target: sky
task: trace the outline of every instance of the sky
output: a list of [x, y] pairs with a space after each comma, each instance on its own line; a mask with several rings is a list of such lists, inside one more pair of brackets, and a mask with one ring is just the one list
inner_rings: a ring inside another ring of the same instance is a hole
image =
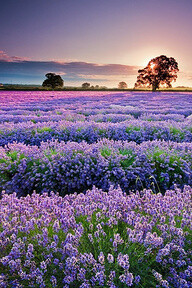
[[0, 83], [41, 84], [45, 78], [46, 73], [53, 72], [61, 75], [64, 80], [65, 86], [79, 86], [84, 82], [89, 82], [93, 85], [98, 85], [110, 87], [117, 87], [119, 81], [125, 81], [129, 87], [133, 87], [138, 74], [138, 69], [145, 67], [150, 59], [162, 55], [175, 58], [179, 66], [178, 80], [172, 86], [192, 86], [192, 34], [191, 30], [192, 24], [192, 0], [82, 0], [7, 0], [0, 3]]

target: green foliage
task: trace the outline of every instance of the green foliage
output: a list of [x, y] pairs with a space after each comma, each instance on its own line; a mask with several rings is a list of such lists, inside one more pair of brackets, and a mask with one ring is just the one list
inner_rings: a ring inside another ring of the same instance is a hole
[[[104, 252], [105, 262], [105, 273], [108, 277], [111, 271], [116, 271], [116, 279], [114, 282], [117, 286], [122, 288], [127, 287], [127, 285], [119, 282], [119, 277], [123, 272], [122, 268], [118, 265], [117, 258], [119, 253], [125, 254], [129, 256], [130, 268], [130, 272], [134, 275], [140, 275], [142, 279], [142, 284], [133, 287], [155, 287], [156, 282], [150, 268], [156, 268], [155, 257], [152, 255], [147, 256], [145, 252], [147, 251], [143, 244], [130, 242], [127, 235], [127, 227], [133, 229], [133, 226], [131, 226], [122, 221], [116, 219], [116, 216], [114, 219], [114, 223], [109, 226], [110, 219], [103, 216], [101, 211], [99, 210], [93, 213], [91, 219], [88, 220], [86, 216], [80, 216], [76, 219], [77, 223], [82, 223], [84, 230], [84, 232], [81, 238], [79, 247], [78, 249], [80, 253], [92, 253], [95, 259], [98, 259], [100, 252]], [[116, 235], [118, 235], [122, 241], [117, 245], [117, 249], [114, 249], [113, 243], [114, 243]], [[114, 258], [114, 262], [110, 264], [107, 260], [108, 254], [112, 254]], [[98, 237], [94, 236], [98, 233], [98, 227], [100, 227], [100, 232]], [[99, 218], [98, 215], [102, 215]], [[89, 239], [93, 239], [92, 241]]]
[[110, 156], [111, 156], [112, 150], [108, 147], [107, 146], [103, 147], [100, 151], [101, 155], [106, 158]]
[[180, 136], [181, 139], [184, 139], [185, 133], [181, 130], [178, 128], [174, 127], [170, 127], [170, 133], [176, 136], [178, 136], [176, 135]]
[[31, 119], [31, 122], [35, 124], [37, 123], [37, 121], [33, 119]]
[[182, 183], [184, 175], [184, 168], [186, 163], [185, 160], [188, 160], [190, 164], [190, 157], [191, 156], [186, 153], [185, 157], [180, 157], [179, 153], [173, 150], [172, 152], [160, 149], [159, 147], [155, 147], [154, 149], [151, 149], [147, 151], [146, 156], [149, 158], [150, 162], [154, 163], [155, 174], [156, 176], [156, 180], [160, 185], [161, 188], [161, 184], [163, 185], [166, 176], [167, 179], [168, 177], [168, 187], [172, 185], [174, 183], [175, 179], [177, 179], [177, 183], [183, 184]]
[[127, 150], [128, 149], [122, 149], [124, 150], [119, 150], [119, 154], [123, 155], [124, 157], [125, 155], [124, 159], [121, 160], [120, 163], [122, 167], [126, 169], [127, 168], [133, 164], [136, 158], [136, 156], [132, 150], [131, 149]]
[[63, 113], [60, 111], [56, 111], [57, 116], [58, 115], [62, 115]]
[[104, 136], [106, 133], [106, 129], [104, 129], [100, 128], [99, 130], [98, 128], [98, 134]]
[[127, 132], [125, 133], [131, 133], [133, 131], [139, 131], [142, 129], [138, 126], [134, 126], [130, 125], [131, 126], [126, 127], [125, 131]]
[[37, 132], [39, 133], [48, 132], [50, 132], [54, 130], [50, 127], [45, 127], [41, 128], [37, 128]]

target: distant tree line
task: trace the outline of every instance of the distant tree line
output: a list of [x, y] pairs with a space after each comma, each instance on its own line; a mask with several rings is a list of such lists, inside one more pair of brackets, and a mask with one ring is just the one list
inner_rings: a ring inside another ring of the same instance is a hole
[[106, 86], [102, 86], [96, 85], [94, 86], [87, 82], [83, 83], [81, 87], [83, 88], [81, 89], [107, 89], [107, 87]]
[[[179, 71], [178, 64], [175, 59], [171, 57], [169, 59], [166, 55], [161, 55], [161, 56], [154, 58], [150, 60], [147, 66], [143, 69], [138, 70], [139, 76], [138, 74], [137, 80], [135, 84], [135, 88], [152, 88], [152, 91], [155, 91], [161, 87], [165, 87], [169, 88], [173, 87], [171, 83], [177, 79], [177, 72]], [[64, 81], [61, 76], [54, 73], [46, 73], [46, 78], [43, 82], [42, 86], [53, 89], [60, 88], [64, 88]], [[83, 90], [92, 89], [107, 89], [107, 86], [92, 85], [88, 82], [84, 82], [81, 87]], [[126, 82], [122, 81], [118, 85], [118, 89], [122, 90], [128, 88]]]
[[[84, 89], [107, 89], [107, 88], [106, 86], [102, 86], [96, 85], [94, 86], [87, 82], [86, 82], [84, 83], [83, 83], [81, 87]], [[127, 89], [128, 87], [126, 83], [122, 81], [123, 82], [119, 82], [118, 87], [118, 89]]]

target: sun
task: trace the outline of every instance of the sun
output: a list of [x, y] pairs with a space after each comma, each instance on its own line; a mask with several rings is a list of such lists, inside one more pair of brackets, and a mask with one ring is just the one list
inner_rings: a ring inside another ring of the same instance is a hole
[[150, 65], [151, 70], [155, 70], [154, 69], [156, 65], [155, 63], [151, 62]]

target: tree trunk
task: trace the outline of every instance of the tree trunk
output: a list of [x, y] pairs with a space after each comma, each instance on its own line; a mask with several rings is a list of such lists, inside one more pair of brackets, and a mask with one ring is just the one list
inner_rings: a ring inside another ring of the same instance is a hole
[[154, 81], [152, 84], [152, 91], [155, 92], [158, 87], [159, 89], [159, 85], [157, 81]]
[[156, 86], [154, 85], [152, 85], [152, 91], [155, 92], [156, 90]]

